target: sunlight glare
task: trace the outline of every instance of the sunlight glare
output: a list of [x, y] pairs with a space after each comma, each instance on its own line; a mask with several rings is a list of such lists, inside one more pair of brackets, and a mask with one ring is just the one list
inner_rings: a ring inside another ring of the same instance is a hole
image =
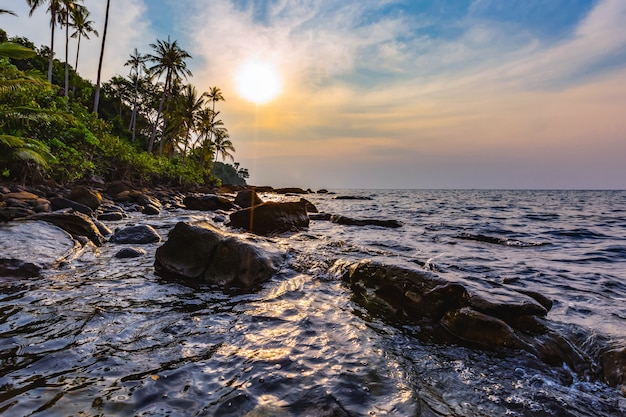
[[257, 104], [264, 104], [271, 100], [281, 92], [282, 84], [277, 71], [271, 64], [261, 61], [250, 61], [241, 66], [236, 76], [236, 85], [238, 93], [244, 98]]

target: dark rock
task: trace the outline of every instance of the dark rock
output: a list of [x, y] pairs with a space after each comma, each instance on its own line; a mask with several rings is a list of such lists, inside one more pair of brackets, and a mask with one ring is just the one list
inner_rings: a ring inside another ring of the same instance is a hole
[[5, 277], [24, 277], [22, 278], [38, 277], [42, 269], [41, 267], [32, 263], [27, 262], [16, 259], [10, 259], [0, 258], [0, 276]]
[[222, 214], [219, 214], [213, 217], [213, 221], [217, 223], [224, 223], [227, 221], [227, 217], [226, 216]]
[[123, 219], [124, 217], [123, 213], [117, 212], [109, 212], [107, 213], [103, 213], [99, 215], [98, 215], [97, 219], [101, 221], [118, 221]]
[[305, 205], [299, 202], [267, 202], [258, 206], [241, 210], [230, 214], [230, 226], [247, 230], [254, 233], [263, 235], [299, 229], [308, 227], [309, 223], [309, 218], [306, 211]]
[[138, 248], [123, 248], [115, 254], [115, 257], [120, 259], [129, 258], [135, 258], [140, 257], [146, 254], [146, 251], [142, 249]]
[[142, 212], [143, 214], [150, 215], [158, 215], [160, 214], [160, 210], [152, 204], [147, 204], [144, 208]]
[[310, 220], [328, 221], [331, 219], [332, 215], [329, 213], [309, 213], [309, 216]]
[[[8, 188], [4, 186], [0, 186], [0, 194], [7, 194], [11, 192]], [[2, 197], [0, 195], [0, 201], [2, 201]]]
[[161, 241], [161, 237], [154, 228], [148, 225], [137, 225], [133, 226], [129, 226], [122, 229], [117, 229], [110, 239], [110, 242], [124, 244], [147, 244]]
[[11, 221], [17, 218], [21, 218], [29, 216], [36, 213], [32, 210], [23, 208], [15, 207], [0, 207], [0, 222], [4, 222]]
[[34, 201], [38, 199], [39, 197], [38, 195], [28, 192], [19, 190], [21, 191], [16, 191], [8, 193], [2, 195], [2, 200], [5, 201], [12, 199], [29, 202], [27, 201]]
[[52, 210], [51, 204], [49, 200], [45, 199], [38, 199], [33, 209], [36, 213], [49, 212], [53, 211]]
[[89, 217], [81, 213], [76, 212], [72, 213], [39, 213], [29, 217], [32, 219], [45, 221], [51, 223], [67, 232], [75, 238], [82, 236], [86, 237], [97, 246], [102, 245], [106, 240], [97, 227]]
[[108, 236], [112, 234], [113, 233], [112, 230], [99, 220], [94, 220], [92, 219], [93, 222], [96, 226], [100, 232], [103, 236]]
[[37, 200], [31, 200], [31, 202], [27, 201], [13, 198], [10, 198], [5, 200], [6, 207], [17, 208], [27, 209], [31, 209], [33, 205], [31, 203], [33, 203]]
[[278, 194], [305, 194], [309, 193], [305, 190], [301, 188], [293, 187], [285, 187], [287, 188], [282, 188], [274, 189], [273, 191]]
[[70, 208], [75, 211], [84, 214], [88, 216], [93, 216], [93, 212], [92, 209], [82, 204], [72, 200], [64, 198], [59, 197], [55, 197], [51, 199], [50, 198], [50, 202], [53, 210], [59, 210], [67, 208]]
[[370, 225], [375, 226], [390, 228], [397, 228], [402, 227], [402, 223], [396, 220], [365, 219], [353, 219], [345, 216], [339, 215], [331, 215], [330, 221], [337, 224], [355, 226], [366, 226]]
[[248, 208], [252, 206], [257, 206], [263, 204], [263, 200], [257, 195], [256, 191], [252, 190], [243, 190], [238, 192], [235, 198], [234, 203], [243, 208]]
[[374, 200], [370, 197], [366, 196], [362, 196], [342, 195], [337, 195], [339, 196], [335, 196], [334, 199], [339, 200]]
[[601, 354], [600, 363], [602, 369], [603, 379], [609, 384], [613, 386], [626, 386], [626, 348], [615, 348], [606, 351]]
[[249, 288], [268, 279], [275, 273], [278, 256], [263, 248], [258, 244], [247, 242], [236, 236], [224, 233], [208, 223], [188, 224], [180, 221], [168, 235], [166, 243], [157, 249], [155, 260], [155, 271], [157, 275], [167, 278], [187, 280], [197, 283], [215, 283]]
[[300, 203], [304, 204], [307, 212], [310, 213], [318, 213], [318, 210], [314, 204], [307, 200], [303, 198], [301, 198], [300, 201]]
[[230, 210], [235, 208], [235, 205], [229, 200], [223, 197], [211, 194], [206, 195], [198, 196], [191, 195], [184, 198], [183, 202], [187, 209], [191, 210], [210, 211], [214, 211], [219, 209], [226, 210]]
[[96, 210], [102, 202], [102, 197], [99, 192], [91, 190], [89, 188], [82, 186], [77, 186], [72, 189], [69, 195], [69, 199], [76, 202], [88, 207], [92, 210]]
[[133, 189], [132, 185], [126, 182], [120, 181], [114, 181], [116, 182], [111, 182], [107, 187], [105, 191], [109, 196], [113, 197], [125, 191], [129, 191], [133, 190]]
[[320, 189], [316, 191], [318, 192], [316, 193], [321, 194], [328, 194], [328, 190], [324, 189]]

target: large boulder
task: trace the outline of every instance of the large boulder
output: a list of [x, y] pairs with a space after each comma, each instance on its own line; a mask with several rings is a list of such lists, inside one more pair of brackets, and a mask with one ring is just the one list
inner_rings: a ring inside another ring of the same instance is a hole
[[189, 195], [184, 198], [183, 203], [188, 210], [210, 211], [223, 210], [230, 210], [236, 207], [231, 201], [223, 197], [212, 194], [208, 194], [206, 195]]
[[157, 231], [151, 226], [147, 225], [135, 225], [117, 229], [114, 233], [112, 237], [111, 235], [110, 241], [114, 243], [127, 244], [143, 244], [156, 243], [161, 241], [161, 238]]
[[240, 210], [230, 214], [230, 226], [247, 230], [253, 233], [263, 235], [301, 229], [309, 226], [309, 217], [308, 217], [305, 204], [301, 202], [267, 202], [258, 206]]
[[167, 278], [188, 281], [192, 283], [208, 283], [249, 288], [269, 279], [277, 271], [277, 265], [280, 260], [280, 255], [268, 247], [263, 247], [261, 243], [254, 243], [244, 240], [240, 237], [223, 232], [207, 222], [202, 222], [191, 224], [179, 222], [169, 234], [166, 243], [157, 249], [155, 259], [155, 274]]
[[77, 186], [72, 189], [68, 197], [71, 200], [86, 206], [95, 211], [99, 207], [102, 202], [102, 197], [99, 192], [95, 191], [83, 186]]
[[83, 204], [73, 200], [61, 197], [56, 197], [49, 199], [53, 210], [60, 210], [68, 208], [91, 217], [93, 214], [93, 210], [89, 207]]
[[238, 192], [235, 198], [234, 203], [243, 208], [248, 208], [252, 206], [257, 206], [263, 204], [263, 200], [259, 197], [255, 190], [248, 189], [244, 190]]
[[51, 223], [64, 230], [75, 238], [86, 237], [97, 246], [101, 246], [106, 240], [98, 228], [94, 223], [91, 218], [81, 213], [76, 212], [72, 213], [39, 213], [29, 217], [30, 219], [43, 221]]

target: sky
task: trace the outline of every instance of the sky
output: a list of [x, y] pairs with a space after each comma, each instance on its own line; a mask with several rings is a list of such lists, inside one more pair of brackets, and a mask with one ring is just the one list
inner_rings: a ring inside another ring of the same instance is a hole
[[[111, 0], [111, 13], [103, 77], [129, 74], [124, 64], [134, 47], [147, 54], [151, 43], [169, 36], [190, 54], [191, 83], [202, 91], [216, 85], [227, 99], [217, 105], [236, 149], [235, 160], [250, 171], [249, 184], [311, 188], [372, 188], [626, 189], [626, 0], [226, 0]], [[25, 0], [0, 0], [0, 8], [14, 10], [20, 17], [0, 15], [0, 26], [11, 35], [26, 36], [38, 45], [49, 45], [49, 18], [41, 9], [29, 17]], [[271, 67], [280, 81], [280, 94], [263, 105], [244, 99], [236, 86], [241, 67], [252, 61]], [[82, 43], [78, 72], [95, 81], [100, 38]], [[84, 0], [98, 29], [102, 31], [105, 0]], [[57, 56], [63, 60], [62, 35], [57, 33]]]

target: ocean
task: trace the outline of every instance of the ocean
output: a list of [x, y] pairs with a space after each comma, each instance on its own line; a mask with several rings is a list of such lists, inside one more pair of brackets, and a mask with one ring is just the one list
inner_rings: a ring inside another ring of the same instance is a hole
[[[303, 195], [321, 211], [351, 217], [399, 220], [403, 227], [350, 226], [314, 219], [307, 230], [273, 236], [266, 240], [287, 254], [287, 260], [277, 275], [252, 292], [228, 291], [167, 281], [153, 274], [154, 253], [159, 244], [145, 245], [146, 255], [135, 259], [114, 259], [120, 245], [109, 244], [83, 252], [68, 264], [32, 279], [0, 278], [0, 416], [532, 416], [626, 416], [626, 393], [597, 379], [582, 377], [564, 365], [547, 365], [523, 351], [470, 347], [451, 342], [441, 343], [423, 337], [419, 325], [375, 315], [357, 301], [336, 273], [336, 264], [367, 260], [419, 270], [425, 269], [445, 279], [540, 293], [554, 302], [546, 320], [566, 338], [591, 352], [595, 346], [626, 347], [626, 191], [386, 190], [334, 190], [330, 193]], [[227, 230], [214, 214], [174, 209], [152, 218], [134, 213], [128, 220], [110, 223], [110, 227], [142, 222], [154, 226], [164, 238], [178, 221], [208, 220]], [[300, 197], [260, 194], [264, 200], [296, 199]]]

